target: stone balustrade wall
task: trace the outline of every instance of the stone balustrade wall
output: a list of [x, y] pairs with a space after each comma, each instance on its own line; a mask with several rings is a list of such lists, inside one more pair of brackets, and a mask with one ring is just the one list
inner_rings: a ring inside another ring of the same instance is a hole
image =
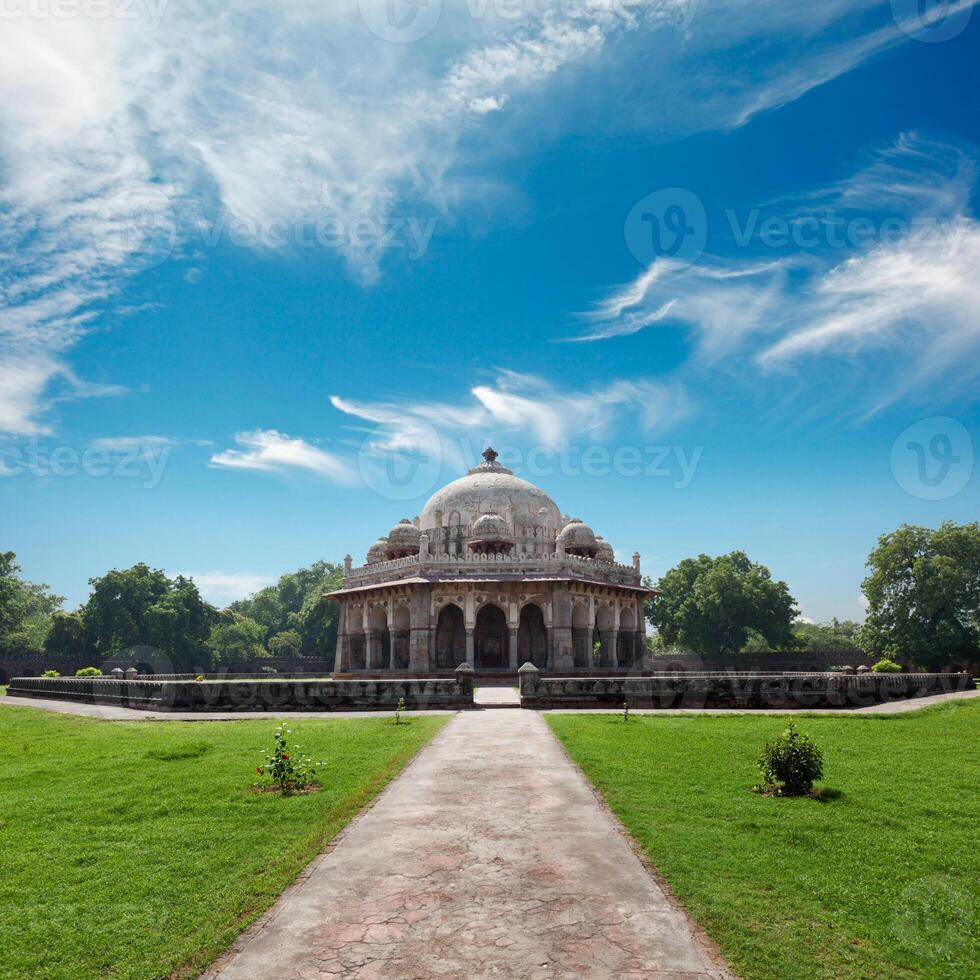
[[573, 707], [621, 707], [625, 702], [636, 708], [714, 707], [763, 708], [854, 707], [969, 689], [973, 682], [968, 674], [884, 674], [804, 673], [696, 672], [630, 677], [545, 677], [531, 664], [524, 664], [519, 672], [522, 707], [535, 709]]
[[406, 710], [467, 708], [473, 706], [473, 671], [462, 664], [451, 678], [362, 680], [300, 679], [242, 679], [168, 680], [152, 677], [127, 680], [110, 677], [58, 678], [14, 678], [8, 687], [8, 696], [67, 700], [159, 711], [280, 711], [393, 710], [403, 698]]

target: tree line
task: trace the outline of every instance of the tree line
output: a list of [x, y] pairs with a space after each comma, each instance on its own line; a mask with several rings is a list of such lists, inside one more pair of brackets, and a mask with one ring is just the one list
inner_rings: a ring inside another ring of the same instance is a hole
[[647, 607], [648, 618], [656, 631], [654, 645], [664, 650], [675, 648], [698, 653], [711, 663], [724, 664], [742, 652], [797, 649], [862, 650], [873, 658], [885, 658], [930, 670], [975, 665], [980, 659], [980, 523], [944, 523], [937, 529], [906, 525], [881, 536], [866, 562], [869, 573], [861, 584], [867, 607], [865, 624], [835, 620], [821, 625], [800, 622], [798, 605], [785, 582], [773, 579], [769, 570], [740, 551], [717, 557], [702, 556], [683, 560], [653, 584], [663, 593]]
[[[654, 648], [690, 651], [722, 666], [742, 654], [772, 650], [861, 650], [875, 658], [887, 658], [927, 669], [967, 666], [980, 661], [980, 523], [945, 523], [936, 529], [905, 525], [881, 537], [866, 561], [869, 573], [861, 584], [867, 605], [866, 622], [805, 623], [799, 619], [799, 608], [787, 585], [741, 551], [715, 557], [704, 555], [684, 560], [652, 583], [662, 594], [647, 606]], [[62, 611], [63, 600], [44, 585], [23, 580], [13, 552], [0, 553], [0, 658], [33, 653], [103, 662], [136, 647], [156, 648], [173, 664], [174, 671], [244, 668], [259, 658], [304, 656], [332, 661], [336, 644], [338, 605], [322, 596], [340, 586], [343, 567], [322, 560], [281, 577], [278, 582], [220, 610], [203, 599], [192, 579], [137, 564], [90, 580], [91, 594], [78, 611]]]
[[52, 593], [47, 586], [23, 580], [13, 552], [0, 553], [0, 658], [44, 653], [54, 658], [82, 658], [98, 664], [136, 648], [153, 648], [170, 661], [175, 672], [226, 668], [240, 670], [259, 658], [300, 656], [331, 659], [336, 645], [338, 605], [322, 596], [340, 586], [342, 567], [322, 560], [281, 577], [276, 584], [220, 609], [204, 600], [191, 577], [171, 577], [142, 563], [89, 580], [91, 592], [85, 603], [73, 612], [62, 611], [63, 598]]

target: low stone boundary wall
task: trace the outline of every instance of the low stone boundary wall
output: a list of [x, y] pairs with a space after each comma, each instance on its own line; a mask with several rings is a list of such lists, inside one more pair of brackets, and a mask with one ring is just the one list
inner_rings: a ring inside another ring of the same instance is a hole
[[14, 678], [8, 687], [7, 696], [67, 700], [159, 711], [278, 711], [393, 710], [403, 698], [406, 710], [471, 708], [473, 704], [473, 669], [463, 665], [452, 678], [383, 680], [273, 679], [160, 680], [153, 677], [130, 679], [106, 677], [58, 678]]
[[848, 708], [969, 689], [973, 686], [969, 674], [903, 674], [784, 673], [706, 672], [619, 678], [545, 677], [529, 663], [518, 670], [522, 707], [536, 709], [556, 708], [621, 707], [625, 701], [633, 708], [720, 707], [745, 708], [796, 708], [833, 707]]

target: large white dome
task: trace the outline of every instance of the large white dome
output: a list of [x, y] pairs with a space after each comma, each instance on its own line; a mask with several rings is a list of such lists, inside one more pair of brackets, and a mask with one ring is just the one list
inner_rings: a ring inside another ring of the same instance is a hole
[[496, 453], [489, 449], [483, 454], [486, 461], [435, 493], [426, 504], [421, 514], [420, 525], [422, 531], [430, 531], [439, 527], [457, 526], [468, 527], [482, 515], [492, 513], [499, 515], [513, 528], [518, 538], [533, 537], [543, 541], [553, 539], [562, 525], [560, 512], [553, 500], [539, 487], [514, 475], [512, 471], [496, 462]]

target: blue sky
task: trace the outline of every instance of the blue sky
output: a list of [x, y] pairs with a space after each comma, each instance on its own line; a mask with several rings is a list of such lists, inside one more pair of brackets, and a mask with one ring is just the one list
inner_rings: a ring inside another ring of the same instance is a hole
[[686, 555], [742, 548], [788, 582], [808, 619], [860, 618], [863, 562], [878, 535], [901, 524], [976, 519], [980, 302], [978, 199], [980, 16], [967, 2], [921, 8], [911, 1], [760, 4], [745, 2], [394, 3], [367, 1], [312, 5], [231, 2], [218, 11], [147, 0], [92, 17], [81, 0], [78, 17], [58, 18], [36, 3], [5, 24], [0, 142], [2, 285], [0, 310], [0, 545], [75, 605], [86, 597], [88, 578], [138, 561], [194, 576], [208, 597], [222, 604], [318, 558], [354, 557], [494, 443], [512, 466], [609, 539], [625, 562], [635, 549], [654, 578]]

